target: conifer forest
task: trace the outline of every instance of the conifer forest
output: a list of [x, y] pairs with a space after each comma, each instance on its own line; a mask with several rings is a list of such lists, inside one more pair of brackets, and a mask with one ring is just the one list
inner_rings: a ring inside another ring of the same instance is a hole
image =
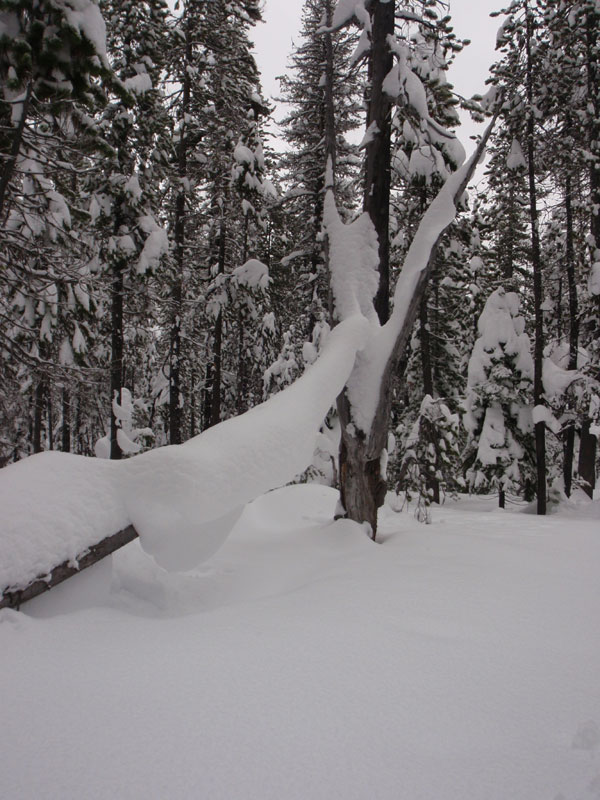
[[[52, 450], [115, 460], [186, 441], [292, 387], [338, 328], [359, 316], [364, 324], [342, 389], [323, 421], [314, 456], [301, 478], [341, 488], [341, 513], [377, 529], [377, 512], [388, 489], [413, 503], [425, 521], [431, 505], [454, 493], [496, 493], [501, 506], [515, 498], [536, 502], [539, 515], [559, 496], [580, 488], [592, 498], [597, 472], [600, 407], [600, 6], [597, 0], [514, 0], [499, 10], [495, 64], [481, 79], [484, 95], [457, 97], [446, 73], [465, 47], [444, 0], [306, 0], [294, 49], [279, 87], [286, 118], [275, 138], [252, 49], [253, 28], [261, 22], [260, 0], [0, 0], [0, 463], [4, 466], [35, 453]], [[460, 108], [482, 124], [478, 142], [461, 142]]]

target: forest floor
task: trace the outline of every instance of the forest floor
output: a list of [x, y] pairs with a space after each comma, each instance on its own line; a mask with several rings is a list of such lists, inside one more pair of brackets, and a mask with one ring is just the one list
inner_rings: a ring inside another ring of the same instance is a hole
[[412, 514], [383, 509], [379, 544], [372, 543], [358, 526], [345, 521], [331, 522], [337, 494], [324, 486], [304, 485], [273, 491], [248, 506], [222, 550], [194, 573], [174, 574], [161, 570], [136, 542], [18, 611], [0, 611], [0, 714], [3, 741], [0, 751], [0, 797], [15, 800], [515, 800], [591, 800], [600, 798], [600, 503], [579, 499], [542, 520], [517, 505], [500, 512], [493, 498], [462, 498], [434, 510], [430, 526], [417, 523]]

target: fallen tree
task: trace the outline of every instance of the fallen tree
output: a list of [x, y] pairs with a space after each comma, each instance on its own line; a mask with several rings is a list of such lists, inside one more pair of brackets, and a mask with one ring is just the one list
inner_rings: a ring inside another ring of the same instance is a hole
[[25, 586], [10, 586], [4, 589], [0, 595], [0, 609], [5, 608], [19, 609], [22, 604], [40, 595], [86, 569], [130, 542], [135, 540], [138, 536], [137, 532], [132, 525], [104, 539], [96, 545], [92, 546], [75, 559], [70, 559], [58, 565], [48, 573], [40, 576]]

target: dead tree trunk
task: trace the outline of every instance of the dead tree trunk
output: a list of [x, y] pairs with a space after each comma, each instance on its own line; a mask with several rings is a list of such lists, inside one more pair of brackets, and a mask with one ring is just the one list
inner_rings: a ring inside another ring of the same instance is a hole
[[[340, 417], [342, 436], [340, 455], [340, 498], [345, 516], [359, 523], [367, 522], [370, 526], [373, 538], [376, 537], [378, 508], [383, 504], [387, 488], [387, 484], [381, 468], [383, 452], [387, 446], [392, 397], [391, 388], [400, 360], [403, 356], [420, 309], [421, 302], [435, 264], [438, 246], [451, 219], [443, 229], [436, 228], [437, 236], [428, 246], [427, 259], [414, 278], [411, 273], [410, 300], [379, 380], [377, 406], [368, 433], [357, 429], [353, 422], [351, 405], [347, 390], [338, 398], [338, 412]], [[495, 116], [478, 145], [475, 152], [463, 169], [452, 194], [455, 209], [470, 182], [485, 148], [495, 122]], [[431, 222], [426, 218], [422, 224], [427, 225]], [[388, 324], [395, 321], [393, 316]]]

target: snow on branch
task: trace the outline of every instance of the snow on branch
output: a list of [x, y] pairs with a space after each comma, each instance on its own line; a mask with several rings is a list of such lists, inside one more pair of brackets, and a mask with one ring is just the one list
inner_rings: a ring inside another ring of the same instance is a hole
[[324, 202], [323, 226], [328, 238], [329, 248], [329, 264], [332, 292], [334, 300], [334, 314], [337, 320], [343, 320], [360, 313], [373, 324], [378, 318], [373, 305], [373, 300], [377, 292], [379, 281], [379, 275], [377, 269], [379, 260], [377, 235], [373, 224], [368, 214], [364, 213], [349, 225], [343, 224], [336, 207], [333, 191], [328, 190]]
[[436, 250], [442, 235], [456, 217], [456, 207], [484, 154], [486, 145], [496, 120], [497, 113], [493, 118], [470, 159], [454, 173], [450, 175], [424, 214], [407, 254], [396, 285], [393, 311], [388, 322], [371, 337], [367, 345], [357, 356], [357, 364], [347, 384], [353, 421], [358, 428], [367, 434], [370, 430], [379, 406], [386, 401], [385, 388], [404, 350], [416, 316], [422, 292], [433, 266]]

